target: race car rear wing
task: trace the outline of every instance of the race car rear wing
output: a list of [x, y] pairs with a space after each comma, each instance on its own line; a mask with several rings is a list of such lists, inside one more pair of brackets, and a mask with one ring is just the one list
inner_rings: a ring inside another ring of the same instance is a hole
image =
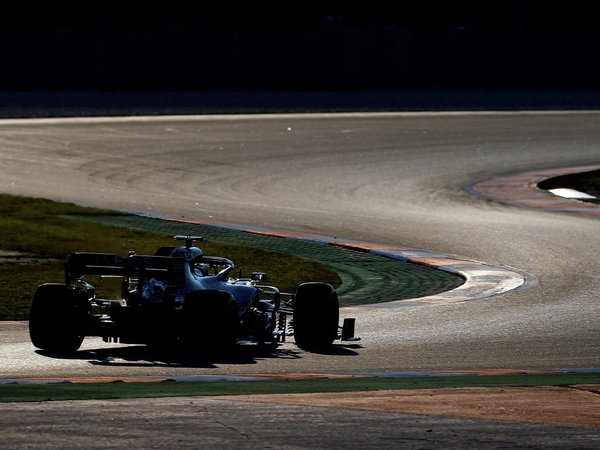
[[67, 285], [69, 280], [78, 279], [85, 275], [118, 275], [125, 276], [125, 270], [123, 258], [116, 254], [76, 252], [71, 254], [65, 264], [65, 276], [67, 280]]
[[86, 275], [107, 275], [128, 277], [135, 276], [152, 276], [163, 277], [183, 271], [182, 267], [183, 259], [160, 256], [139, 256], [135, 255], [124, 258], [116, 254], [100, 253], [77, 252], [71, 254], [65, 264], [65, 278], [67, 284], [79, 279]]

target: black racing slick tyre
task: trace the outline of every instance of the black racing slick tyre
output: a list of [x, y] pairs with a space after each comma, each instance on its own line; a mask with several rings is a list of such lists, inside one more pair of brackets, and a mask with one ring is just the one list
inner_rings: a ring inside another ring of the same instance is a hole
[[231, 293], [225, 291], [211, 290], [204, 291], [194, 291], [188, 294], [183, 306], [182, 333], [183, 344], [187, 349], [204, 354], [230, 350], [234, 347], [239, 336], [240, 324], [239, 314], [235, 299]]
[[82, 330], [87, 313], [87, 302], [78, 295], [76, 291], [68, 288], [63, 284], [49, 284], [41, 284], [35, 292], [32, 302], [29, 320], [29, 331], [32, 344], [36, 347], [43, 350], [62, 353], [74, 352], [78, 350], [84, 338]]
[[294, 337], [297, 345], [301, 348], [309, 350], [321, 349], [331, 345], [337, 337], [339, 317], [339, 303], [336, 291], [331, 285], [324, 283], [304, 283], [299, 286], [294, 297], [293, 319]]

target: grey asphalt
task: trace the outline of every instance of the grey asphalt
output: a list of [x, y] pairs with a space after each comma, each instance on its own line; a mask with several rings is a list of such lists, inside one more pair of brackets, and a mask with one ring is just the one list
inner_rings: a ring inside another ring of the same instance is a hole
[[[303, 354], [301, 370], [403, 370], [499, 367], [597, 367], [600, 363], [600, 308], [595, 300], [599, 286], [597, 220], [509, 207], [476, 198], [463, 189], [470, 181], [523, 170], [596, 163], [599, 156], [599, 112], [545, 112], [475, 113], [267, 115], [20, 121], [0, 121], [2, 157], [0, 191], [46, 197], [91, 205], [258, 226], [429, 249], [503, 264], [531, 274], [538, 282], [535, 287], [493, 299], [437, 308], [408, 308], [394, 313], [366, 311], [358, 316], [363, 348], [335, 358]], [[255, 360], [252, 371], [296, 371], [299, 365], [281, 357]], [[50, 359], [34, 369], [57, 374], [74, 369]], [[16, 352], [28, 360], [31, 349], [25, 341]], [[89, 372], [99, 368], [77, 361]], [[224, 365], [217, 370], [241, 370]], [[144, 372], [166, 370], [144, 367]]]
[[[337, 347], [329, 354], [306, 353], [287, 343], [272, 354], [249, 352], [230, 360], [194, 361], [153, 357], [137, 347], [110, 347], [92, 339], [76, 359], [61, 359], [33, 352], [23, 324], [9, 325], [2, 334], [2, 376], [127, 375], [150, 375], [278, 372], [393, 371], [446, 369], [600, 367], [598, 227], [597, 219], [511, 207], [476, 198], [463, 189], [470, 181], [525, 170], [597, 163], [600, 156], [600, 112], [521, 113], [288, 115], [262, 116], [14, 121], [0, 121], [0, 192], [49, 197], [83, 204], [267, 227], [427, 249], [508, 265], [532, 275], [538, 283], [508, 295], [448, 306], [358, 311], [357, 316], [362, 342], [356, 347]], [[462, 447], [597, 447], [597, 430], [398, 415], [330, 410], [245, 406], [220, 400], [188, 400], [188, 410], [179, 399], [163, 410], [158, 403], [100, 402], [95, 405], [70, 403], [2, 406], [30, 419], [16, 423], [3, 418], [3, 445], [18, 442], [24, 447], [48, 447], [63, 435], [62, 447], [95, 442], [98, 447], [134, 446], [136, 442], [165, 447], [179, 439], [178, 446], [211, 446], [211, 436], [257, 448], [265, 434], [269, 447], [348, 447], [353, 441], [367, 446]], [[115, 416], [108, 426], [97, 415], [102, 408]], [[202, 426], [207, 440], [200, 442], [189, 425]], [[98, 419], [63, 422], [62, 416]], [[259, 424], [243, 419], [256, 416]], [[124, 422], [137, 418], [129, 429]], [[79, 441], [80, 433], [92, 439]], [[163, 420], [165, 429], [154, 426]]]
[[451, 449], [543, 449], [564, 448], [595, 449], [600, 445], [600, 433], [598, 428], [550, 425], [521, 422], [393, 413], [328, 407], [324, 408], [279, 405], [240, 401], [233, 399], [199, 398], [169, 398], [165, 399], [65, 401], [59, 402], [3, 404], [0, 425], [2, 432], [1, 448], [88, 449], [121, 448], [149, 449], [154, 448], [298, 449], [362, 449], [366, 448], [389, 449], [405, 448], [410, 449], [446, 448]]

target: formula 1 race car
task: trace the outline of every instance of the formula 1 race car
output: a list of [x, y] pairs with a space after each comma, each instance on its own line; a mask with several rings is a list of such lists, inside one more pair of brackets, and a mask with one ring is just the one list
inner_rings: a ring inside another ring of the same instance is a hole
[[323, 283], [302, 283], [293, 294], [280, 292], [276, 287], [264, 285], [265, 273], [253, 273], [250, 278], [230, 278], [234, 265], [229, 259], [204, 255], [192, 242], [202, 238], [191, 236], [175, 236], [176, 240], [185, 241], [185, 246], [161, 247], [153, 256], [137, 255], [131, 251], [127, 257], [104, 253], [72, 253], [65, 264], [65, 284], [46, 283], [39, 286], [34, 294], [30, 314], [29, 330], [32, 344], [39, 349], [61, 353], [77, 351], [85, 336], [101, 336], [105, 342], [153, 345], [168, 348], [175, 345], [201, 352], [232, 348], [239, 340], [263, 343], [283, 342], [287, 336], [293, 335], [297, 346], [308, 350], [321, 349], [330, 345], [337, 339], [354, 340], [354, 318], [345, 319], [343, 326], [339, 327], [339, 309], [337, 293], [331, 285]]

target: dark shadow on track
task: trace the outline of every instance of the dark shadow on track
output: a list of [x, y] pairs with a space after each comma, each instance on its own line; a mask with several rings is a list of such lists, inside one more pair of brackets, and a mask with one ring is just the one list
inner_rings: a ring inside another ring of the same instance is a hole
[[[50, 358], [74, 360], [86, 360], [92, 365], [114, 367], [166, 367], [189, 368], [217, 368], [217, 364], [246, 365], [252, 365], [263, 359], [302, 359], [303, 350], [296, 348], [283, 348], [278, 345], [238, 345], [235, 349], [225, 352], [207, 352], [195, 354], [192, 352], [181, 349], [154, 349], [144, 345], [82, 350], [67, 354], [37, 350], [36, 353]], [[357, 356], [359, 345], [347, 345], [339, 344], [320, 351], [313, 351], [312, 353], [335, 356]]]

